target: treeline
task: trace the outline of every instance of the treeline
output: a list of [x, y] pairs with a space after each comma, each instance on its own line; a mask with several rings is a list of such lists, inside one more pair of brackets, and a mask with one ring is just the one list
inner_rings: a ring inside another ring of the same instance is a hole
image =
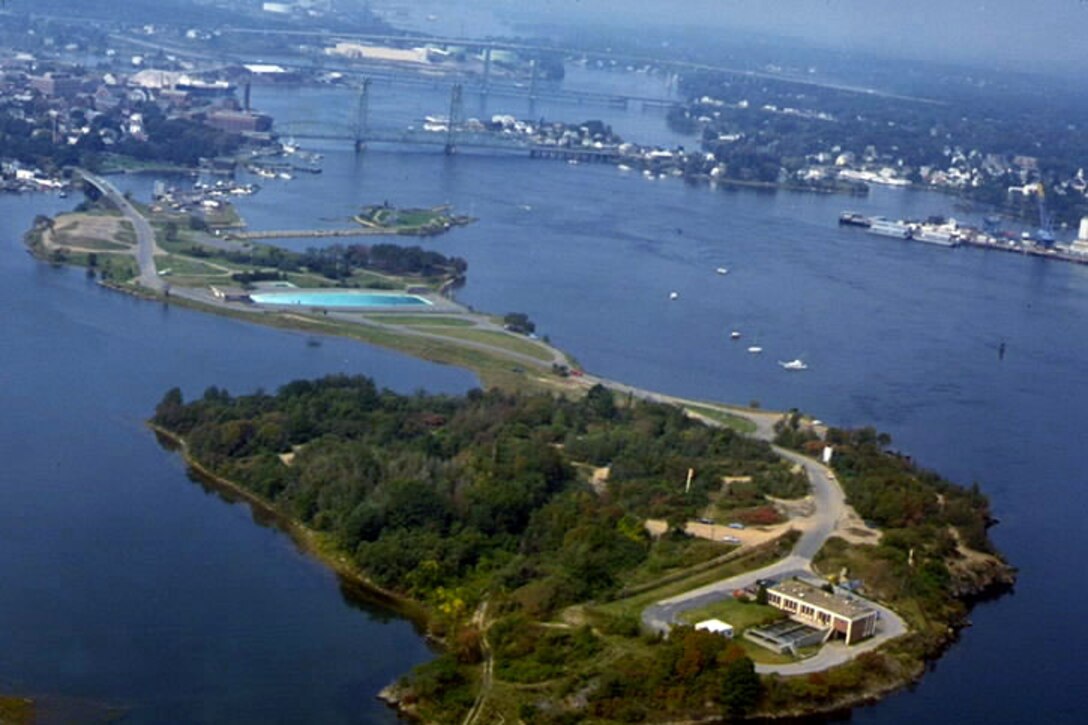
[[[456, 278], [463, 277], [468, 267], [466, 260], [459, 257], [450, 257], [416, 246], [406, 246], [385, 243], [372, 245], [332, 245], [320, 248], [311, 248], [301, 253], [269, 245], [253, 245], [250, 249], [226, 251], [193, 245], [184, 253], [199, 258], [217, 258], [234, 263], [266, 268], [281, 273], [311, 272], [335, 281], [346, 282], [359, 270], [371, 270], [394, 275], [434, 278], [447, 276]], [[238, 281], [257, 278], [258, 272], [235, 276]]]
[[[924, 617], [913, 621], [918, 656], [927, 656], [947, 638], [950, 626], [958, 626], [966, 612], [963, 596], [979, 590], [970, 571], [961, 579], [960, 571], [965, 560], [960, 546], [988, 554], [996, 554], [987, 532], [991, 519], [989, 503], [976, 484], [966, 489], [916, 465], [909, 457], [889, 451], [890, 437], [871, 428], [845, 430], [832, 428], [827, 431], [826, 443], [834, 448], [832, 466], [851, 504], [861, 517], [882, 529], [882, 537], [874, 547], [849, 547], [835, 538], [822, 550], [818, 563], [827, 571], [849, 570], [849, 576], [863, 581], [866, 592], [892, 604], [908, 615], [923, 611]], [[826, 444], [796, 425], [796, 415], [779, 430], [778, 442], [815, 454]], [[998, 576], [980, 589], [1011, 582], [1012, 572], [997, 560], [983, 576]]]
[[180, 118], [168, 119], [158, 105], [147, 101], [138, 105], [135, 110], [141, 114], [147, 139], [143, 141], [128, 137], [119, 142], [111, 151], [143, 161], [164, 162], [195, 167], [202, 158], [212, 158], [233, 154], [243, 142], [242, 135], [212, 128], [199, 122]]
[[467, 268], [467, 261], [458, 257], [447, 257], [438, 252], [424, 249], [419, 246], [402, 246], [387, 243], [371, 245], [334, 245], [322, 248], [313, 248], [302, 254], [299, 262], [309, 270], [333, 279], [346, 279], [355, 270], [364, 268], [396, 275], [414, 275], [429, 277], [444, 275], [463, 276]]
[[[744, 652], [717, 636], [683, 630], [663, 643], [641, 642], [638, 655], [617, 668], [601, 664], [614, 658], [613, 645], [592, 629], [556, 629], [538, 624], [569, 604], [609, 598], [663, 547], [674, 555], [679, 546], [716, 550], [676, 532], [656, 542], [647, 535], [643, 520], [652, 516], [683, 522], [700, 514], [727, 475], [787, 476], [788, 468], [765, 443], [693, 420], [676, 407], [616, 397], [599, 385], [581, 399], [473, 390], [464, 396], [396, 395], [363, 377], [331, 376], [319, 380], [291, 382], [275, 392], [235, 397], [215, 387], [189, 403], [175, 387], [157, 405], [153, 422], [184, 438], [195, 461], [262, 497], [282, 513], [324, 533], [378, 585], [425, 602], [433, 614], [432, 629], [446, 637], [447, 652], [411, 677], [410, 690], [439, 721], [454, 720], [472, 704], [472, 675], [466, 668], [482, 660], [482, 634], [470, 617], [485, 596], [495, 621], [489, 633], [497, 678], [527, 684], [568, 681], [591, 694], [576, 710], [600, 719], [637, 719], [656, 712], [747, 712], [760, 698], [759, 680]], [[619, 619], [603, 627], [622, 637], [639, 637], [638, 622]], [[610, 466], [609, 481], [590, 486], [585, 466]], [[521, 714], [532, 721], [551, 721], [529, 703]], [[690, 489], [684, 490], [689, 469], [695, 471]]]
[[[507, 591], [533, 614], [543, 614], [569, 603], [610, 594], [647, 556], [652, 545], [641, 524], [647, 516], [686, 521], [704, 508], [724, 475], [750, 474], [782, 465], [767, 445], [690, 419], [675, 407], [641, 402], [617, 405], [611, 392], [599, 385], [581, 400], [475, 391], [464, 397], [403, 396], [379, 389], [368, 378], [331, 377], [312, 382], [294, 382], [271, 394], [234, 397], [213, 387], [187, 405], [176, 388], [157, 407], [154, 422], [184, 437], [195, 459], [265, 498], [288, 515], [329, 534], [379, 585], [426, 600], [464, 585], [463, 606], [488, 587]], [[575, 464], [612, 465], [606, 492], [594, 493], [576, 473]], [[684, 486], [689, 468], [697, 471], [689, 491]]]
[[986, 530], [992, 521], [989, 502], [976, 483], [968, 489], [948, 481], [934, 472], [920, 468], [908, 457], [888, 450], [892, 438], [869, 427], [853, 430], [830, 428], [824, 441], [799, 426], [798, 415], [794, 415], [778, 425], [776, 443], [816, 454], [826, 444], [834, 449], [832, 465], [851, 504], [863, 518], [886, 530], [909, 529], [920, 526], [954, 528], [967, 546], [981, 552], [992, 553], [993, 549]]

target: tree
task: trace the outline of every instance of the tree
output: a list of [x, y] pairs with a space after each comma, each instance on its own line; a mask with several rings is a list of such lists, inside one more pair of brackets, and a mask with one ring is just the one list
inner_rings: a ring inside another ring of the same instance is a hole
[[746, 656], [735, 660], [728, 665], [722, 680], [720, 695], [721, 702], [726, 708], [729, 715], [736, 718], [744, 717], [757, 704], [762, 693], [762, 684], [759, 676], [756, 672], [753, 661]]
[[507, 330], [521, 334], [531, 334], [535, 332], [536, 326], [525, 313], [516, 313], [512, 312], [506, 314], [503, 319], [504, 326]]

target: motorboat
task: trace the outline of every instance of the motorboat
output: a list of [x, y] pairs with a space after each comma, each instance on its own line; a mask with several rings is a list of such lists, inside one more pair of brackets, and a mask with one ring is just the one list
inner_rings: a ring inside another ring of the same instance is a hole
[[720, 275], [727, 275], [729, 270], [725, 267], [717, 267], [716, 269], [716, 273]]
[[798, 358], [787, 362], [779, 361], [779, 364], [783, 369], [793, 371], [802, 371], [808, 369], [808, 365], [802, 360]]
[[677, 300], [679, 297], [679, 293], [675, 291], [671, 292], [670, 291], [669, 298], [671, 300]]
[[763, 348], [759, 346], [751, 346], [747, 348], [747, 352], [754, 354], [759, 354], [763, 352]]
[[730, 338], [733, 340], [737, 340], [741, 338], [741, 334], [738, 330], [733, 330], [730, 334]]

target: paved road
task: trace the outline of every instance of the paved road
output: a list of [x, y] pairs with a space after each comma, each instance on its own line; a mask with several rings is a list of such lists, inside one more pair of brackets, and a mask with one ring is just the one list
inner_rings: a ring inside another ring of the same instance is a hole
[[[651, 630], [664, 633], [673, 625], [681, 621], [680, 617], [683, 612], [726, 600], [733, 591], [749, 586], [761, 579], [783, 580], [795, 576], [813, 578], [812, 560], [847, 513], [845, 495], [830, 469], [816, 461], [793, 451], [774, 446], [775, 452], [785, 459], [803, 467], [809, 479], [815, 510], [789, 556], [760, 569], [718, 581], [658, 602], [646, 608], [642, 614], [643, 624]], [[906, 623], [891, 610], [875, 602], [868, 601], [879, 613], [878, 632], [870, 640], [848, 647], [841, 643], [831, 643], [825, 646], [813, 657], [794, 663], [778, 665], [756, 665], [757, 672], [796, 675], [821, 671], [844, 663], [864, 652], [872, 650], [907, 632]], [[747, 418], [757, 425], [756, 437], [769, 441], [773, 436], [773, 417], [767, 413], [730, 409], [731, 413]]]
[[157, 271], [154, 260], [154, 256], [157, 249], [154, 232], [147, 220], [110, 181], [81, 169], [77, 171], [85, 180], [100, 190], [122, 213], [134, 228], [137, 240], [137, 259], [140, 272], [138, 278], [139, 284], [155, 292], [163, 292], [166, 286]]

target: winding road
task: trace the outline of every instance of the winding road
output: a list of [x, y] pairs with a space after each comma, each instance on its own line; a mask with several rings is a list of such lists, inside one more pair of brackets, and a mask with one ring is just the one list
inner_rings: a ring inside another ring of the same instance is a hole
[[140, 271], [138, 278], [139, 284], [159, 294], [165, 290], [166, 285], [158, 274], [154, 260], [155, 253], [160, 251], [157, 246], [153, 229], [147, 220], [111, 182], [82, 169], [76, 169], [85, 181], [95, 187], [119, 209], [123, 215], [133, 226], [137, 241], [136, 256]]
[[[845, 494], [830, 469], [817, 461], [793, 451], [773, 446], [779, 456], [803, 467], [810, 482], [815, 510], [789, 556], [759, 569], [724, 579], [660, 601], [646, 608], [642, 614], [642, 622], [649, 630], [665, 633], [674, 625], [680, 623], [681, 613], [731, 598], [733, 591], [749, 586], [762, 579], [782, 580], [796, 576], [813, 578], [812, 561], [847, 513]], [[870, 651], [907, 632], [906, 623], [891, 610], [871, 600], [866, 600], [879, 614], [877, 634], [863, 642], [849, 647], [837, 642], [827, 644], [814, 656], [794, 663], [774, 665], [756, 664], [756, 671], [762, 674], [798, 675], [821, 671], [844, 663], [864, 652]], [[728, 410], [732, 414], [747, 418], [758, 425], [754, 437], [769, 441], [773, 436], [773, 423], [768, 427], [767, 415], [738, 410]]]

